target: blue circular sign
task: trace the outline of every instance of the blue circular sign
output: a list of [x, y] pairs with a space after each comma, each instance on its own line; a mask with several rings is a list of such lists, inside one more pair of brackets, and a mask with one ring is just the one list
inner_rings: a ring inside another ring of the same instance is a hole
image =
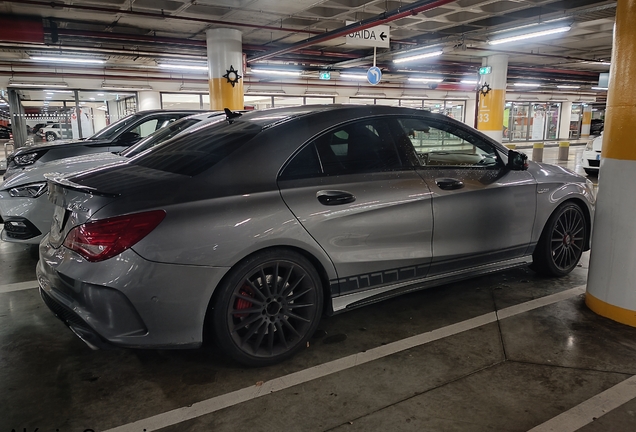
[[378, 67], [374, 66], [370, 68], [369, 68], [367, 72], [367, 79], [369, 83], [373, 85], [377, 85], [380, 81], [382, 77], [382, 73], [380, 69]]

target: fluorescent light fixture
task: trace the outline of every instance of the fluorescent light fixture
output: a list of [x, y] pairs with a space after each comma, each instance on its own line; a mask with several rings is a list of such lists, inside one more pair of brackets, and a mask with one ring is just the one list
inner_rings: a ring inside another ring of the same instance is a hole
[[542, 86], [538, 83], [514, 83], [514, 86], [519, 87], [537, 87]]
[[107, 90], [133, 91], [153, 90], [152, 89], [152, 87], [148, 86], [131, 86], [123, 85], [109, 84], [103, 83], [101, 87], [102, 89]]
[[302, 73], [302, 71], [281, 70], [263, 69], [251, 69], [251, 73], [262, 74], [274, 75], [287, 76], [300, 76]]
[[306, 96], [325, 97], [334, 97], [340, 95], [336, 92], [328, 92], [310, 91], [306, 91], [304, 95]]
[[193, 87], [181, 86], [179, 90], [181, 91], [179, 92], [194, 93], [209, 93], [209, 88], [201, 88]]
[[98, 93], [97, 96], [104, 96], [104, 93]]
[[397, 64], [423, 59], [439, 56], [443, 54], [443, 53], [444, 52], [442, 50], [431, 52], [410, 56], [398, 58], [394, 59], [393, 62]]
[[279, 89], [270, 89], [266, 90], [252, 89], [248, 89], [245, 94], [256, 95], [265, 95], [282, 94], [286, 94], [285, 90]]
[[167, 69], [186, 71], [193, 72], [208, 72], [208, 66], [201, 64], [179, 64], [161, 63], [157, 64], [160, 68]]
[[96, 108], [98, 110], [106, 111], [109, 109], [104, 105]]
[[366, 74], [356, 73], [340, 73], [340, 78], [351, 79], [367, 80], [367, 76]]
[[93, 101], [96, 99], [93, 97], [88, 98]]
[[34, 61], [41, 62], [64, 63], [89, 64], [101, 64], [105, 63], [104, 60], [98, 59], [82, 58], [60, 57], [44, 57], [34, 56], [29, 59]]
[[412, 82], [429, 83], [439, 83], [443, 81], [443, 79], [441, 78], [433, 78], [415, 77], [411, 77], [407, 79]]
[[591, 87], [592, 90], [597, 90], [606, 91], [609, 89], [605, 87]]
[[425, 94], [423, 95], [411, 95], [403, 94], [399, 97], [402, 99], [425, 99], [429, 97], [429, 96]]
[[356, 93], [355, 97], [359, 97], [376, 98], [385, 98], [387, 94], [383, 93]]
[[557, 85], [557, 88], [562, 89], [578, 89], [581, 87], [577, 85]]
[[10, 82], [8, 85], [12, 87], [26, 87], [49, 88], [67, 88], [69, 84], [65, 83], [46, 83], [24, 82]]
[[52, 95], [55, 93], [51, 92], [46, 92], [47, 95]]
[[479, 82], [476, 80], [467, 79], [463, 79], [459, 82], [462, 84], [466, 84], [475, 85]]
[[561, 27], [528, 33], [518, 35], [505, 38], [491, 40], [487, 42], [491, 45], [495, 45], [524, 40], [532, 38], [545, 36], [554, 34], [563, 33], [568, 31], [572, 28], [569, 26]]

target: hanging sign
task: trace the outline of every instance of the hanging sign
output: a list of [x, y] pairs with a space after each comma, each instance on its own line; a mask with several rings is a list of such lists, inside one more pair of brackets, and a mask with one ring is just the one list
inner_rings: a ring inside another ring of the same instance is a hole
[[[390, 48], [390, 25], [380, 25], [363, 30], [356, 30], [346, 35], [345, 44], [347, 45], [366, 46], [373, 47]], [[353, 24], [356, 21], [346, 21], [347, 25]]]

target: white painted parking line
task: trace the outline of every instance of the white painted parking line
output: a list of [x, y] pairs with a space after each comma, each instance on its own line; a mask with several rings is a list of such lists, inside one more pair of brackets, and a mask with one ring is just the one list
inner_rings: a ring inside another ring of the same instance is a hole
[[37, 279], [32, 281], [29, 281], [4, 285], [0, 285], [0, 293], [4, 293], [23, 290], [29, 289], [33, 289], [38, 287], [38, 283]]
[[[106, 432], [149, 432], [157, 430], [205, 415], [251, 400], [345, 370], [406, 350], [473, 329], [497, 321], [497, 313], [492, 312], [471, 319], [407, 338], [319, 365], [265, 382], [258, 386], [251, 386], [232, 392], [214, 397], [185, 407], [179, 408], [105, 431]], [[539, 307], [555, 303], [576, 296], [585, 291], [585, 286], [581, 286], [557, 294], [534, 300], [502, 310], [507, 318]]]
[[636, 376], [632, 376], [624, 381], [597, 395], [565, 412], [530, 430], [529, 432], [573, 432], [591, 423], [602, 416], [615, 409], [636, 397]]
[[579, 295], [584, 294], [586, 289], [585, 285], [574, 288], [526, 302], [497, 311], [497, 315], [499, 319], [504, 319], [516, 315], [541, 307], [551, 304]]

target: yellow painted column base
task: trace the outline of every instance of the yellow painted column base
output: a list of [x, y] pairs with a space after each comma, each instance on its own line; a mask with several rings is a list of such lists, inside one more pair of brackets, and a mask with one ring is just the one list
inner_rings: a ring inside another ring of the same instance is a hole
[[586, 305], [594, 312], [602, 316], [623, 324], [630, 325], [628, 326], [636, 327], [636, 311], [633, 311], [609, 304], [595, 297], [588, 292], [587, 291], [585, 301]]
[[244, 110], [243, 80], [241, 79], [233, 86], [228, 82], [226, 78], [212, 78], [209, 80], [210, 96], [210, 110], [222, 110], [227, 107], [231, 110]]

